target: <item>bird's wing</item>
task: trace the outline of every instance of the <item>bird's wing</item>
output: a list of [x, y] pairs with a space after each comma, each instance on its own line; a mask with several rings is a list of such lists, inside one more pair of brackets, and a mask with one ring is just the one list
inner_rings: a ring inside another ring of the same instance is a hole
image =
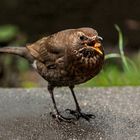
[[26, 46], [29, 51], [34, 58], [42, 62], [55, 62], [57, 58], [61, 57], [63, 54], [63, 49], [55, 45], [56, 44], [51, 41], [54, 39], [50, 39], [53, 37], [48, 36], [50, 37], [45, 37], [34, 43], [30, 45], [28, 45]]

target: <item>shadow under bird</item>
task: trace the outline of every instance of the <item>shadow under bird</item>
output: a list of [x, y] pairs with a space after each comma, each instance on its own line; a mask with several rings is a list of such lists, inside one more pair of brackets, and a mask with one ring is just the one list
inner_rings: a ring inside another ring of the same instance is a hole
[[54, 118], [61, 121], [70, 121], [74, 118], [68, 118], [61, 115], [56, 105], [56, 104], [53, 92], [54, 88], [57, 87], [68, 86], [70, 89], [75, 102], [76, 110], [66, 109], [69, 113], [73, 115], [76, 120], [77, 120], [81, 117], [89, 121], [93, 116], [92, 114], [84, 113], [82, 112], [80, 107], [77, 101], [74, 91], [74, 86], [78, 84], [83, 83], [89, 80], [98, 74], [102, 68], [104, 60], [104, 51], [101, 42], [102, 38], [98, 34], [93, 28], [83, 27], [84, 28], [70, 29], [64, 30], [43, 38], [39, 40], [32, 44], [28, 45], [25, 47], [8, 47], [0, 48], [0, 53], [8, 53], [18, 55], [25, 58], [31, 63], [34, 68], [44, 79], [48, 81], [48, 90], [51, 96], [55, 112], [51, 113]]

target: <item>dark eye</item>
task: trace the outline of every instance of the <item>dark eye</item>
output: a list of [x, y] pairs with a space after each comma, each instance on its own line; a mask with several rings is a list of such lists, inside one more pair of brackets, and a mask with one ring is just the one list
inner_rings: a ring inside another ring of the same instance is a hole
[[80, 35], [80, 40], [86, 40], [88, 38], [83, 35], [81, 37]]

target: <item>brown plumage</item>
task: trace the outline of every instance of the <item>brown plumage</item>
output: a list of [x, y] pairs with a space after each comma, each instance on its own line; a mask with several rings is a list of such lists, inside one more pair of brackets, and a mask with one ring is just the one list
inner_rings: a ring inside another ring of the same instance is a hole
[[103, 48], [100, 41], [102, 38], [98, 36], [98, 34], [95, 29], [85, 27], [83, 28], [73, 29], [69, 29], [61, 31], [52, 35], [45, 37], [32, 44], [25, 47], [19, 48], [21, 47], [11, 47], [1, 48], [0, 51], [1, 52], [16, 54], [26, 58], [33, 66], [36, 70], [44, 79], [48, 81], [48, 89], [51, 95], [52, 100], [54, 105], [55, 112], [53, 115], [56, 119], [65, 121], [69, 121], [72, 119], [70, 118], [66, 118], [61, 115], [58, 110], [55, 101], [53, 94], [53, 90], [55, 87], [68, 86], [70, 89], [74, 98], [74, 100], [76, 104], [76, 110], [73, 110], [67, 109], [70, 113], [74, 115], [78, 119], [81, 117], [86, 118], [84, 119], [89, 120], [92, 116], [93, 115], [89, 114], [82, 113], [73, 91], [74, 85], [86, 82], [95, 76], [99, 73], [102, 67], [104, 60], [104, 53]]

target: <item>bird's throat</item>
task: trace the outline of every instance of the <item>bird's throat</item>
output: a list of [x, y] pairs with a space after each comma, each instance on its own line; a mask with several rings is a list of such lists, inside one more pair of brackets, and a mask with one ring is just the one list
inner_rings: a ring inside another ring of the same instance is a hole
[[97, 66], [99, 62], [100, 64], [100, 61], [103, 61], [103, 55], [101, 55], [95, 51], [94, 50], [94, 49], [90, 47], [86, 48], [88, 47], [83, 47], [85, 48], [79, 49], [77, 52], [75, 49], [74, 54], [74, 58], [75, 58], [73, 62], [73, 65], [75, 65], [75, 67], [79, 67], [85, 69], [92, 69]]

